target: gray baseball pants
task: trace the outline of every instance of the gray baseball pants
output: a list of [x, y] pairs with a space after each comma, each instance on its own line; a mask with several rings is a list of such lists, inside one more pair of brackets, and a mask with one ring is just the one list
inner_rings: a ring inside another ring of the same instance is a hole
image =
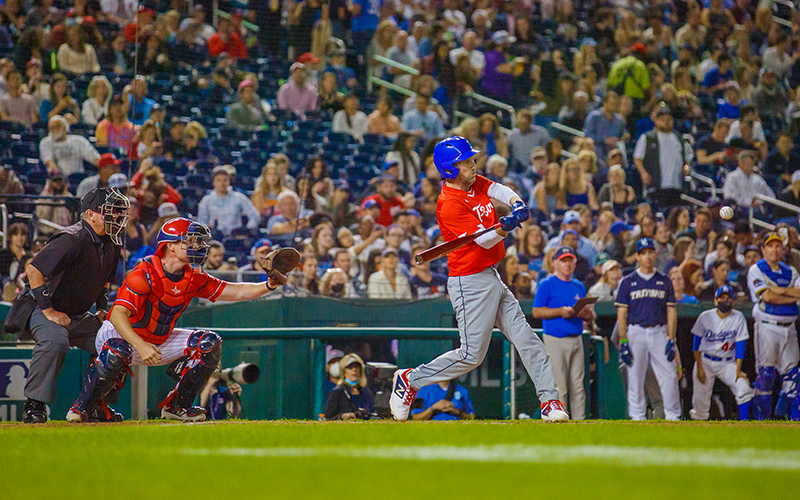
[[452, 380], [472, 370], [481, 364], [489, 348], [492, 330], [496, 325], [516, 348], [536, 388], [539, 401], [544, 402], [559, 398], [549, 356], [542, 341], [528, 324], [516, 298], [501, 280], [497, 272], [492, 266], [480, 272], [472, 275], [448, 278], [448, 289], [457, 320], [460, 337], [460, 347], [445, 353], [430, 362], [413, 369], [408, 377], [411, 386], [416, 389], [439, 382]]

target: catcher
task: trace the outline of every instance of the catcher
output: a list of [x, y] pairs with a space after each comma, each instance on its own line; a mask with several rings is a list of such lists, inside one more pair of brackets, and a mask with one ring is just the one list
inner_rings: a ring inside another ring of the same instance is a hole
[[292, 248], [274, 250], [260, 262], [269, 279], [260, 283], [232, 283], [220, 280], [200, 270], [209, 250], [210, 231], [206, 225], [180, 217], [165, 224], [158, 235], [158, 246], [154, 255], [144, 260], [127, 275], [115, 301], [95, 340], [98, 356], [90, 362], [80, 394], [65, 418], [72, 422], [86, 422], [98, 405], [110, 420], [121, 420], [103, 401], [122, 387], [131, 364], [156, 366], [169, 365], [168, 374], [179, 382], [159, 406], [163, 418], [188, 422], [205, 420], [206, 409], [191, 405], [219, 364], [222, 340], [217, 333], [206, 330], [173, 329], [176, 320], [195, 296], [214, 301], [244, 301], [262, 296], [286, 282], [286, 275], [296, 267], [301, 256]]

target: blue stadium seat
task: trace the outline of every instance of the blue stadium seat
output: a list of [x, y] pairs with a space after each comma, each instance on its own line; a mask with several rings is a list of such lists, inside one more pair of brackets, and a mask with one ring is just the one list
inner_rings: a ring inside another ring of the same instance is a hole
[[208, 175], [203, 173], [190, 173], [184, 177], [184, 182], [187, 187], [193, 188], [210, 189], [211, 184], [210, 179]]
[[12, 144], [9, 149], [12, 156], [15, 156], [27, 158], [39, 158], [38, 143], [26, 143], [20, 142]]

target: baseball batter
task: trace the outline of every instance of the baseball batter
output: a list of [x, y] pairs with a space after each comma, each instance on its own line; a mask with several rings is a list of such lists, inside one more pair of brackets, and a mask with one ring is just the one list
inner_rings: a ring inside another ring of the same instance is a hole
[[753, 399], [753, 415], [756, 420], [766, 420], [772, 418], [772, 398], [773, 388], [779, 374], [782, 378], [781, 399], [786, 401], [790, 418], [795, 421], [800, 420], [800, 399], [798, 395], [798, 379], [800, 375], [798, 364], [800, 357], [797, 334], [795, 323], [798, 317], [798, 309], [797, 302], [800, 298], [800, 287], [797, 270], [781, 261], [784, 250], [783, 239], [775, 232], [767, 233], [762, 249], [763, 258], [750, 267], [748, 274], [748, 284], [754, 305], [753, 314], [755, 320], [754, 339], [757, 375], [755, 383], [755, 395]]
[[542, 342], [528, 324], [517, 300], [501, 280], [494, 266], [505, 256], [503, 238], [529, 216], [529, 209], [513, 190], [478, 175], [475, 157], [478, 153], [465, 138], [456, 136], [441, 141], [434, 150], [434, 163], [445, 181], [437, 203], [437, 220], [445, 242], [493, 225], [499, 221], [491, 199], [512, 206], [512, 213], [500, 219], [501, 227], [478, 238], [473, 242], [448, 255], [448, 288], [457, 319], [461, 346], [417, 368], [397, 370], [394, 376], [390, 406], [395, 420], [406, 421], [418, 389], [431, 384], [454, 379], [479, 366], [487, 353], [493, 328], [497, 326], [517, 348], [524, 365], [535, 385], [541, 405], [543, 421], [565, 421], [570, 418], [559, 399], [549, 356]]
[[707, 310], [699, 315], [692, 329], [693, 337], [693, 348], [695, 363], [693, 371], [693, 407], [690, 411], [690, 417], [695, 420], [707, 420], [709, 416], [709, 406], [714, 383], [717, 377], [723, 381], [734, 393], [739, 409], [739, 420], [748, 420], [750, 404], [754, 394], [748, 379], [742, 368], [746, 347], [746, 342], [749, 337], [746, 320], [742, 313], [732, 309], [737, 295], [732, 287], [725, 285], [716, 289], [715, 296], [716, 309]]
[[646, 403], [644, 385], [648, 365], [652, 366], [662, 394], [666, 420], [679, 420], [681, 413], [677, 373], [675, 337], [677, 324], [677, 309], [671, 279], [654, 269], [656, 255], [654, 241], [649, 238], [640, 238], [636, 244], [636, 258], [640, 267], [621, 281], [615, 305], [619, 308], [617, 316], [620, 341], [620, 357], [628, 367], [628, 412], [632, 420], [646, 420]]

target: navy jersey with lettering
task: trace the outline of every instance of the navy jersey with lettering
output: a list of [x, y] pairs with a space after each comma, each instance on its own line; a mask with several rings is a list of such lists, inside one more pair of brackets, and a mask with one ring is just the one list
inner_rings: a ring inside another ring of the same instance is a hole
[[667, 305], [676, 305], [672, 282], [668, 277], [657, 271], [647, 280], [638, 270], [621, 279], [615, 305], [628, 307], [628, 324], [649, 327], [667, 324]]

